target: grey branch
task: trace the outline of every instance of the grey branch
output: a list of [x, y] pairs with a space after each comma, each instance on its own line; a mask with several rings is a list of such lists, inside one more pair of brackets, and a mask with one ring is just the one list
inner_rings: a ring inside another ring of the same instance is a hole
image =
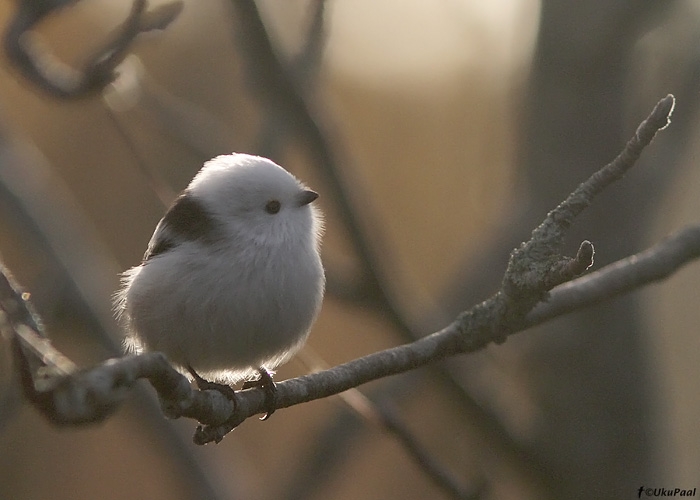
[[76, 71], [57, 60], [49, 50], [32, 37], [30, 31], [45, 18], [66, 6], [75, 3], [75, 0], [58, 0], [51, 2], [40, 0], [22, 0], [6, 31], [4, 38], [4, 48], [8, 58], [23, 75], [42, 90], [55, 97], [66, 98], [84, 97], [100, 91], [116, 78], [115, 69], [128, 54], [130, 46], [136, 37], [143, 33], [156, 30], [164, 30], [181, 12], [183, 5], [180, 1], [165, 4], [146, 12], [147, 0], [135, 0], [128, 18], [122, 25], [107, 36], [108, 40], [102, 48], [89, 57], [81, 72]]
[[691, 226], [668, 237], [645, 251], [620, 260], [592, 273], [561, 285], [552, 290], [547, 301], [537, 305], [526, 317], [526, 323], [530, 326], [537, 325], [556, 317], [590, 306], [649, 284], [668, 278], [682, 267], [700, 256], [700, 226]]
[[[294, 133], [305, 144], [328, 188], [324, 195], [331, 199], [338, 210], [336, 215], [349, 232], [351, 245], [357, 254], [360, 271], [349, 276], [344, 276], [326, 262], [327, 294], [375, 309], [385, 315], [408, 342], [419, 338], [412, 330], [387, 291], [376, 256], [387, 254], [377, 250], [384, 247], [378, 232], [370, 235], [371, 227], [362, 223], [363, 212], [358, 208], [366, 208], [366, 201], [362, 204], [352, 203], [363, 187], [355, 180], [349, 180], [348, 175], [353, 169], [341, 170], [337, 153], [338, 141], [333, 148], [329, 136], [330, 121], [312, 106], [313, 85], [325, 44], [324, 0], [317, 0], [310, 5], [311, 20], [301, 52], [286, 62], [273, 49], [273, 43], [268, 34], [255, 2], [233, 0], [231, 3], [238, 22], [237, 39], [242, 47], [241, 54], [249, 69], [252, 93], [268, 111], [257, 148], [265, 156], [274, 157], [280, 153], [285, 139]], [[445, 492], [453, 498], [471, 498], [472, 494], [461, 486], [458, 480], [437, 464], [409, 433], [396, 416], [371, 419], [371, 421], [393, 435], [425, 473]], [[461, 404], [469, 407], [472, 414], [480, 409], [459, 385], [444, 366], [434, 364], [433, 369], [456, 393]], [[383, 410], [369, 400], [365, 400], [377, 415], [384, 415]]]
[[[578, 214], [589, 205], [595, 196], [632, 166], [643, 149], [667, 123], [674, 103], [672, 95], [659, 102], [618, 157], [583, 183], [533, 231], [532, 238], [513, 251], [499, 293], [462, 313], [450, 324], [441, 330], [413, 342], [375, 353], [323, 371], [277, 383], [276, 407], [283, 408], [334, 395], [376, 379], [405, 372], [454, 355], [478, 351], [493, 342], [501, 343], [510, 335], [582, 305], [566, 306], [568, 301], [581, 301], [577, 291], [585, 290], [588, 304], [662, 278], [699, 254], [700, 229], [687, 230], [647, 251], [609, 266], [590, 277], [562, 284], [583, 273], [593, 263], [593, 245], [584, 240], [574, 258], [559, 254], [566, 231]], [[265, 393], [257, 388], [237, 391], [235, 403], [216, 391], [193, 389], [183, 375], [173, 369], [161, 353], [152, 353], [109, 360], [94, 368], [80, 371], [56, 371], [51, 359], [54, 350], [41, 334], [39, 324], [28, 321], [26, 296], [7, 280], [0, 288], [0, 310], [6, 318], [0, 326], [12, 337], [25, 393], [48, 418], [59, 424], [72, 425], [99, 421], [109, 416], [137, 380], [146, 379], [158, 391], [165, 414], [171, 418], [190, 417], [200, 422], [194, 437], [196, 443], [218, 442], [232, 429], [254, 414], [265, 413]], [[32, 370], [32, 363], [42, 365], [43, 370]], [[552, 300], [534, 309], [551, 295]]]

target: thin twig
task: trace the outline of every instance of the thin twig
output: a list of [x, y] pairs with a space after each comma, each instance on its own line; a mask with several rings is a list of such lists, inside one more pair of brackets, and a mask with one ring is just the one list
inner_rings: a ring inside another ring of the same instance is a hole
[[399, 439], [404, 448], [408, 450], [409, 454], [434, 483], [444, 492], [453, 498], [464, 500], [474, 500], [483, 497], [484, 484], [480, 483], [472, 489], [468, 490], [460, 486], [460, 481], [439, 464], [435, 460], [424, 448], [398, 416], [395, 411], [384, 405], [379, 405], [379, 414], [383, 426]]
[[623, 150], [613, 161], [596, 172], [585, 182], [581, 184], [562, 203], [549, 213], [546, 219], [534, 231], [532, 241], [539, 245], [548, 244], [561, 245], [565, 233], [578, 215], [591, 204], [593, 198], [615, 181], [620, 180], [625, 173], [635, 164], [644, 148], [650, 144], [658, 131], [668, 127], [675, 104], [675, 98], [669, 94], [657, 103], [650, 114], [638, 127], [632, 138], [628, 141]]

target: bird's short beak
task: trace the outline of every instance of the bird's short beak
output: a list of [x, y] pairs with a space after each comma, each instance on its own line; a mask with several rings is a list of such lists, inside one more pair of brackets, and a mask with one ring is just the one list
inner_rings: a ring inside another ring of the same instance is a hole
[[309, 204], [318, 198], [319, 194], [311, 190], [305, 190], [300, 193], [298, 200], [299, 200], [299, 207], [304, 206]]

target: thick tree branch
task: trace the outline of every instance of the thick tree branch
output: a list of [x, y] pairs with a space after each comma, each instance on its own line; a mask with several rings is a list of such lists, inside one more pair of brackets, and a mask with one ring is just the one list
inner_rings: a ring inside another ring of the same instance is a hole
[[[511, 334], [534, 325], [539, 320], [528, 315], [535, 305], [545, 299], [552, 288], [582, 272], [592, 264], [593, 250], [589, 242], [582, 243], [575, 259], [558, 255], [566, 231], [576, 216], [592, 201], [593, 197], [629, 169], [656, 132], [666, 125], [673, 106], [673, 97], [662, 99], [619, 156], [583, 183], [533, 231], [532, 238], [513, 252], [504, 277], [502, 289], [494, 296], [462, 313], [447, 327], [417, 341], [375, 353], [323, 371], [278, 383], [276, 402], [278, 409], [337, 394], [370, 381], [417, 368], [453, 355], [474, 352], [493, 342], [502, 342]], [[161, 353], [153, 353], [110, 360], [93, 369], [69, 373], [56, 373], [51, 357], [52, 346], [38, 333], [39, 327], [27, 310], [26, 296], [12, 286], [3, 273], [4, 283], [0, 281], [0, 307], [6, 318], [2, 325], [18, 346], [15, 352], [27, 395], [49, 419], [60, 424], [74, 425], [102, 420], [118, 405], [128, 389], [140, 378], [146, 378], [159, 394], [166, 414], [174, 418], [183, 416], [197, 419], [203, 426], [198, 427], [193, 440], [200, 444], [221, 440], [225, 434], [251, 416], [266, 411], [264, 391], [252, 389], [237, 392], [235, 404], [216, 391], [200, 391], [192, 388], [186, 378], [173, 369]], [[626, 273], [638, 274], [640, 261], [659, 270], [643, 273], [644, 278], [635, 278], [637, 287], [656, 280], [698, 255], [698, 235], [688, 231], [635, 258], [628, 258], [615, 268], [618, 278]], [[40, 378], [31, 368], [31, 363], [43, 365], [49, 377]], [[597, 293], [605, 297], [609, 290], [602, 285], [597, 287]], [[41, 340], [41, 349], [33, 348], [37, 337]], [[551, 316], [540, 316], [541, 321], [548, 320]], [[682, 244], [680, 249], [670, 242]], [[587, 280], [580, 286], [589, 287]]]

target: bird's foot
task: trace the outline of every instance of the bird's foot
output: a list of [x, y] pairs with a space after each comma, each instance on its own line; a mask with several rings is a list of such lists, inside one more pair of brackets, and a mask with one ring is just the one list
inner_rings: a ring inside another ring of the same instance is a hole
[[243, 385], [243, 389], [258, 387], [265, 391], [265, 409], [266, 413], [260, 420], [267, 420], [276, 411], [276, 385], [270, 372], [265, 367], [260, 367], [258, 370], [259, 375], [258, 379], [246, 381]]
[[236, 404], [236, 396], [235, 391], [232, 387], [228, 385], [207, 380], [202, 377], [188, 364], [187, 369], [190, 374], [193, 378], [199, 390], [216, 390], [233, 402], [234, 408]]

